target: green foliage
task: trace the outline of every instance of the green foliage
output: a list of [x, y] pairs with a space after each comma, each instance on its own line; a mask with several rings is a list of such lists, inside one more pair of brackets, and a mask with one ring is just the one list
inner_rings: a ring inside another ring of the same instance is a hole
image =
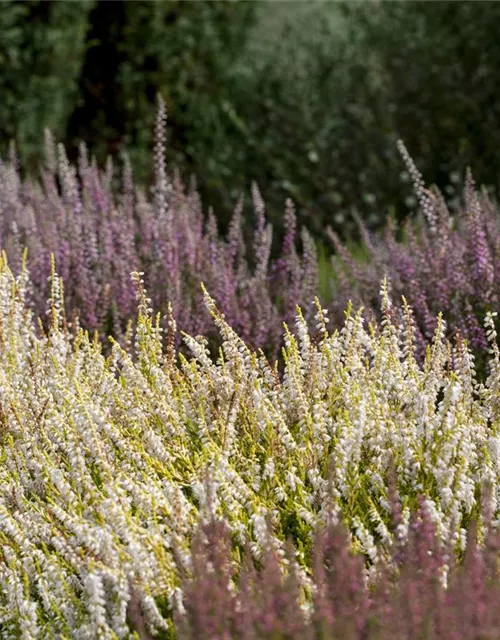
[[[496, 150], [500, 137], [498, 122], [498, 107], [499, 81], [495, 71], [500, 60], [500, 46], [496, 36], [500, 7], [497, 3], [452, 2], [412, 3], [373, 3], [369, 6], [345, 5], [345, 9], [353, 28], [360, 34], [357, 46], [370, 69], [378, 101], [377, 125], [380, 131], [387, 130], [389, 135], [377, 150], [381, 156], [386, 157], [389, 168], [401, 166], [396, 149], [391, 142], [391, 135], [403, 139], [417, 165], [422, 168], [426, 181], [444, 187], [449, 195], [454, 195], [455, 187], [450, 183], [456, 175], [463, 175], [467, 166], [471, 166], [478, 181], [498, 186], [499, 168]], [[390, 202], [390, 185], [384, 183], [384, 177], [374, 158], [366, 163], [370, 184], [376, 186], [379, 180], [381, 191], [386, 191], [385, 201]]]
[[[275, 213], [286, 194], [299, 204], [299, 214], [308, 215], [307, 226], [318, 235], [328, 222], [344, 231], [351, 230], [351, 209], [359, 210], [371, 225], [381, 223], [394, 203], [399, 217], [415, 206], [396, 146], [397, 139], [403, 138], [429, 184], [435, 182], [453, 198], [457, 192], [452, 180], [471, 164], [479, 182], [498, 185], [499, 166], [496, 151], [499, 139], [497, 98], [500, 87], [495, 71], [500, 57], [500, 49], [496, 35], [500, 7], [494, 3], [455, 2], [419, 3], [321, 3], [305, 17], [300, 3], [273, 46], [266, 46], [266, 60], [259, 66], [256, 62], [246, 85], [234, 99], [235, 123], [248, 150], [245, 161], [251, 178], [257, 180]], [[262, 6], [259, 25], [264, 25], [273, 8]]]
[[77, 98], [79, 78], [84, 58], [87, 19], [94, 2], [87, 1], [75, 3], [30, 1], [32, 2], [3, 2], [0, 14], [0, 111], [0, 142], [4, 148], [10, 139], [15, 139], [21, 148], [22, 160], [29, 165], [36, 166], [44, 127], [49, 127], [58, 137], [66, 134], [66, 123]]
[[212, 190], [212, 194], [221, 189], [224, 203], [228, 204], [230, 183], [235, 177], [231, 167], [233, 147], [229, 130], [230, 122], [223, 112], [236, 81], [241, 85], [235, 65], [239, 52], [244, 47], [246, 34], [250, 29], [255, 8], [252, 3], [220, 2], [204, 2], [190, 3], [176, 2], [130, 2], [98, 3], [90, 19], [93, 26], [89, 36], [94, 44], [88, 52], [81, 85], [85, 101], [70, 122], [69, 134], [75, 143], [79, 137], [88, 140], [91, 148], [103, 160], [107, 154], [130, 148], [133, 165], [140, 179], [147, 180], [152, 169], [150, 154], [156, 95], [160, 91], [167, 104], [169, 127], [168, 161], [181, 167], [188, 174], [194, 172], [201, 177], [202, 186]]
[[229, 168], [234, 146], [228, 136], [229, 121], [224, 110], [236, 79], [235, 61], [244, 44], [255, 10], [253, 3], [209, 2], [186, 3], [172, 2], [86, 2], [72, 3], [48, 2], [4, 3], [0, 15], [0, 90], [2, 94], [0, 109], [0, 141], [4, 147], [14, 138], [22, 150], [22, 161], [35, 169], [41, 156], [44, 126], [50, 128], [57, 138], [69, 141], [75, 150], [80, 139], [87, 141], [92, 151], [102, 161], [110, 154], [116, 156], [129, 147], [136, 174], [143, 181], [149, 180], [151, 170], [150, 153], [156, 95], [160, 91], [166, 100], [169, 114], [169, 139], [168, 161], [180, 166], [188, 174], [196, 172], [212, 192], [225, 189], [223, 200], [225, 204], [235, 194], [228, 189], [234, 174]]

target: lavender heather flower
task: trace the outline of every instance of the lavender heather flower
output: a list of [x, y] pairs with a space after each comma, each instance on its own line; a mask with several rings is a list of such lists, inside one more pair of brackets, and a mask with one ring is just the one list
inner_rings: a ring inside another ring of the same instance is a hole
[[[220, 236], [214, 211], [204, 215], [199, 196], [193, 186], [186, 190], [177, 174], [168, 175], [165, 162], [166, 114], [164, 102], [159, 97], [154, 150], [155, 178], [151, 200], [134, 183], [129, 159], [124, 157], [121, 189], [116, 192], [112, 189], [113, 164], [109, 161], [104, 171], [99, 170], [94, 161], [89, 162], [87, 148], [81, 144], [76, 166], [70, 163], [62, 144], [56, 147], [50, 133], [46, 132], [46, 158], [39, 182], [21, 179], [17, 163], [6, 161], [0, 165], [0, 245], [7, 253], [11, 267], [19, 272], [24, 247], [28, 247], [28, 264], [32, 277], [32, 301], [39, 314], [43, 316], [48, 295], [47, 279], [50, 275], [50, 255], [54, 254], [57, 266], [65, 281], [68, 318], [78, 314], [80, 325], [105, 337], [109, 332], [120, 338], [135, 315], [135, 299], [129, 276], [132, 270], [145, 271], [148, 289], [155, 307], [161, 314], [166, 328], [166, 313], [169, 301], [180, 330], [207, 335], [213, 346], [218, 339], [204, 307], [200, 283], [204, 282], [231, 323], [252, 346], [263, 348], [273, 358], [282, 346], [282, 326], [284, 321], [292, 323], [297, 302], [308, 309], [316, 288], [317, 268], [314, 244], [309, 237], [305, 241], [303, 261], [293, 246], [295, 228], [287, 237], [282, 256], [271, 257], [272, 227], [266, 223], [264, 202], [256, 184], [251, 187], [256, 223], [253, 241], [245, 242], [241, 229], [242, 201], [238, 203], [227, 237]], [[275, 278], [280, 262], [287, 263], [286, 276]]]
[[[355, 304], [362, 303], [376, 311], [378, 286], [383, 277], [388, 276], [391, 282], [393, 299], [397, 300], [404, 295], [413, 309], [418, 328], [423, 338], [417, 351], [422, 355], [434, 329], [433, 318], [441, 311], [447, 322], [449, 337], [453, 337], [458, 330], [478, 354], [487, 347], [482, 323], [485, 313], [495, 308], [500, 292], [500, 281], [497, 275], [500, 256], [500, 231], [497, 208], [485, 194], [477, 191], [470, 173], [466, 175], [462, 207], [453, 211], [448, 210], [443, 197], [436, 188], [426, 190], [421, 178], [405, 149], [400, 147], [414, 181], [424, 218], [408, 219], [400, 228], [391, 222], [379, 233], [362, 230], [363, 242], [371, 256], [368, 263], [360, 263], [353, 259], [338, 237], [329, 233], [336, 252], [335, 260], [336, 280], [340, 285], [341, 297], [333, 302], [332, 317], [337, 318], [347, 299], [351, 298]], [[338, 291], [332, 289], [332, 300]]]
[[[342, 524], [332, 522], [317, 531], [310, 588], [305, 590], [294, 559], [296, 552], [290, 543], [287, 548], [287, 577], [283, 572], [275, 552], [269, 549], [257, 565], [248, 549], [239, 572], [233, 571], [231, 533], [223, 523], [213, 521], [201, 527], [193, 542], [192, 572], [180, 571], [185, 614], [176, 614], [176, 627], [180, 640], [190, 640], [198, 637], [255, 639], [260, 638], [340, 638], [350, 640], [380, 640], [389, 637], [399, 640], [424, 637], [433, 640], [496, 638], [500, 632], [500, 613], [495, 605], [500, 594], [499, 551], [498, 532], [490, 533], [483, 548], [478, 542], [475, 524], [471, 523], [468, 533], [469, 542], [463, 562], [457, 562], [450, 548], [439, 541], [424, 502], [420, 497], [418, 509], [412, 513], [408, 539], [399, 545], [400, 554], [383, 559], [369, 582], [366, 578], [363, 557], [352, 552], [349, 537]], [[310, 605], [304, 606], [304, 597], [311, 597]]]
[[[24, 248], [28, 247], [28, 266], [32, 275], [31, 299], [39, 315], [44, 314], [51, 254], [55, 254], [57, 267], [66, 282], [67, 317], [78, 316], [81, 326], [97, 332], [104, 338], [109, 332], [122, 337], [135, 314], [133, 290], [128, 275], [131, 270], [144, 271], [154, 307], [160, 312], [164, 329], [169, 301], [179, 328], [189, 333], [206, 335], [215, 351], [218, 338], [202, 303], [201, 282], [209, 289], [229, 322], [252, 347], [263, 348], [271, 359], [281, 352], [283, 321], [292, 327], [297, 303], [302, 306], [308, 320], [312, 317], [311, 302], [318, 289], [318, 264], [315, 243], [305, 229], [299, 230], [291, 201], [286, 202], [284, 218], [285, 234], [280, 254], [272, 256], [272, 227], [266, 222], [265, 203], [256, 184], [251, 187], [255, 223], [253, 237], [246, 243], [241, 228], [244, 207], [238, 202], [226, 238], [218, 230], [216, 211], [205, 214], [193, 182], [187, 189], [175, 173], [169, 176], [165, 162], [166, 112], [164, 101], [158, 99], [154, 155], [155, 178], [151, 198], [134, 184], [129, 160], [125, 155], [121, 189], [112, 189], [113, 163], [101, 172], [82, 144], [76, 166], [69, 162], [63, 145], [56, 146], [50, 135], [46, 133], [46, 158], [39, 182], [21, 178], [15, 154], [0, 164], [0, 245], [6, 252], [13, 270], [19, 272]], [[329, 233], [335, 251], [330, 300], [322, 301], [328, 308], [333, 325], [342, 326], [347, 301], [365, 308], [365, 318], [380, 318], [378, 293], [383, 277], [389, 277], [393, 299], [398, 302], [403, 294], [414, 311], [418, 358], [422, 359], [435, 328], [434, 317], [442, 311], [451, 339], [458, 333], [479, 353], [487, 347], [482, 320], [500, 298], [500, 233], [497, 208], [484, 193], [478, 193], [471, 176], [466, 176], [462, 209], [449, 211], [442, 195], [435, 189], [427, 189], [404, 145], [399, 145], [418, 195], [423, 215], [399, 228], [389, 222], [381, 233], [372, 233], [358, 220], [361, 237], [370, 258], [368, 263], [357, 261], [334, 232]]]

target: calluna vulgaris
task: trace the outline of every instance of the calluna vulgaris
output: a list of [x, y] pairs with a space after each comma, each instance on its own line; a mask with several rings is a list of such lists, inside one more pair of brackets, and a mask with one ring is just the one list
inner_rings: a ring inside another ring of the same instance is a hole
[[[281, 346], [283, 321], [292, 326], [296, 304], [301, 305], [310, 321], [310, 302], [318, 290], [318, 261], [316, 244], [304, 227], [300, 231], [302, 251], [297, 251], [297, 222], [292, 202], [288, 200], [284, 216], [284, 238], [277, 258], [271, 250], [273, 228], [266, 222], [264, 202], [255, 184], [252, 189], [255, 226], [251, 240], [244, 235], [242, 202], [237, 203], [226, 237], [221, 237], [213, 211], [205, 216], [195, 188], [186, 190], [177, 176], [170, 180], [164, 163], [165, 107], [160, 99], [156, 126], [155, 181], [151, 199], [133, 182], [131, 166], [125, 157], [120, 190], [114, 189], [115, 173], [111, 161], [103, 173], [88, 158], [84, 144], [76, 167], [69, 162], [63, 145], [56, 147], [47, 132], [46, 162], [39, 181], [21, 179], [14, 152], [9, 161], [0, 162], [0, 245], [8, 254], [12, 270], [18, 272], [27, 246], [32, 285], [31, 300], [40, 315], [45, 311], [52, 253], [66, 285], [68, 315], [77, 315], [83, 328], [124, 339], [129, 321], [135, 318], [135, 292], [129, 277], [130, 270], [144, 271], [153, 306], [166, 318], [169, 301], [179, 328], [193, 335], [204, 334], [213, 346], [213, 325], [204, 308], [200, 282], [204, 282], [228, 322], [250, 346], [263, 348], [267, 355], [275, 358]], [[379, 317], [378, 296], [381, 280], [388, 276], [394, 300], [404, 295], [414, 310], [417, 356], [420, 360], [435, 330], [435, 319], [440, 311], [447, 322], [448, 335], [465, 337], [481, 361], [488, 344], [483, 323], [485, 312], [496, 309], [500, 294], [500, 235], [498, 210], [485, 193], [478, 193], [469, 174], [466, 181], [463, 208], [452, 215], [438, 190], [428, 190], [403, 144], [401, 151], [413, 181], [424, 220], [407, 219], [402, 230], [389, 223], [382, 233], [370, 233], [360, 220], [362, 243], [370, 258], [366, 264], [354, 258], [333, 231], [329, 232], [336, 249], [331, 290], [325, 303], [336, 326], [342, 326], [344, 309], [350, 299], [357, 306], [364, 305], [366, 318]]]
[[337, 250], [333, 260], [337, 276], [336, 289], [337, 299], [341, 306], [348, 300], [376, 312], [379, 283], [384, 276], [389, 276], [394, 299], [404, 295], [414, 310], [420, 352], [424, 351], [426, 343], [435, 332], [435, 318], [440, 311], [447, 321], [450, 337], [458, 334], [467, 340], [477, 355], [481, 355], [488, 349], [488, 342], [483, 322], [486, 312], [497, 308], [500, 297], [500, 232], [498, 207], [492, 203], [486, 191], [478, 193], [470, 172], [466, 176], [463, 208], [452, 215], [441, 193], [435, 187], [430, 190], [425, 188], [421, 177], [402, 142], [401, 151], [413, 181], [423, 215], [421, 220], [407, 219], [402, 228], [390, 222], [381, 233], [370, 233], [359, 219], [362, 242], [370, 260], [362, 263], [355, 259], [333, 231], [328, 232]]
[[266, 221], [264, 203], [256, 184], [252, 189], [256, 224], [251, 242], [244, 238], [241, 201], [237, 204], [226, 238], [220, 236], [213, 211], [205, 219], [198, 194], [194, 189], [186, 191], [178, 178], [168, 179], [164, 159], [165, 107], [160, 99], [156, 131], [154, 194], [151, 200], [133, 182], [130, 164], [125, 158], [121, 192], [116, 196], [112, 187], [114, 176], [111, 162], [103, 173], [88, 159], [85, 145], [81, 146], [78, 167], [69, 164], [63, 144], [56, 148], [48, 132], [46, 162], [40, 181], [21, 180], [15, 156], [0, 166], [0, 246], [6, 251], [14, 272], [20, 268], [24, 247], [28, 248], [33, 303], [39, 314], [44, 314], [51, 255], [55, 256], [58, 270], [65, 282], [68, 313], [77, 313], [82, 327], [123, 338], [129, 321], [135, 317], [135, 293], [129, 275], [132, 270], [144, 271], [153, 305], [165, 315], [170, 301], [179, 328], [193, 334], [213, 335], [213, 325], [204, 307], [200, 281], [205, 283], [228, 321], [250, 345], [264, 348], [269, 355], [276, 355], [280, 347], [283, 321], [293, 322], [296, 304], [310, 302], [317, 291], [317, 261], [315, 244], [305, 228], [301, 232], [303, 250], [300, 256], [295, 247], [297, 222], [292, 203], [287, 203], [284, 221], [286, 232], [278, 259], [271, 258], [272, 228]]
[[[484, 637], [497, 637], [500, 630], [492, 602], [498, 592], [493, 533], [498, 526], [500, 357], [492, 314], [485, 318], [490, 348], [489, 377], [478, 382], [470, 349], [460, 340], [453, 348], [445, 340], [445, 323], [440, 317], [423, 363], [415, 359], [415, 327], [410, 306], [403, 305], [404, 324], [394, 321], [394, 310], [384, 285], [381, 298], [382, 324], [365, 327], [362, 314], [348, 309], [343, 327], [330, 333], [326, 311], [316, 300], [314, 340], [299, 309], [296, 313], [296, 337], [286, 329], [283, 372], [272, 366], [261, 352], [250, 349], [224, 318], [207, 292], [204, 301], [223, 342], [218, 360], [211, 359], [205, 338], [183, 335], [192, 359], [177, 350], [175, 320], [169, 312], [165, 341], [159, 317], [154, 318], [141, 275], [135, 271], [131, 279], [138, 306], [137, 328], [131, 342], [113, 343], [105, 357], [101, 343], [65, 319], [62, 280], [51, 270], [47, 330], [35, 321], [27, 300], [33, 287], [25, 266], [15, 278], [3, 256], [0, 265], [0, 625], [3, 638], [110, 638], [170, 636], [199, 637], [197, 629], [213, 629], [206, 637], [292, 637], [299, 629], [316, 637], [366, 638], [374, 615], [382, 632], [392, 621], [400, 601], [424, 637], [460, 637], [456, 635], [425, 635], [425, 629], [444, 629], [454, 611], [449, 629], [475, 620]], [[480, 542], [489, 535], [484, 553], [472, 545], [465, 574], [453, 569], [455, 554], [463, 555], [470, 521], [475, 521]], [[214, 588], [228, 603], [223, 610], [202, 605], [213, 566]], [[227, 535], [215, 528], [220, 552], [203, 542], [220, 520]], [[397, 618], [394, 628], [402, 639], [409, 620]], [[349, 533], [343, 543], [336, 528], [341, 520]], [[336, 567], [343, 567], [346, 583], [339, 587]], [[359, 555], [351, 562], [348, 548]], [[426, 593], [432, 585], [435, 603]], [[300, 610], [290, 599], [297, 596]]]

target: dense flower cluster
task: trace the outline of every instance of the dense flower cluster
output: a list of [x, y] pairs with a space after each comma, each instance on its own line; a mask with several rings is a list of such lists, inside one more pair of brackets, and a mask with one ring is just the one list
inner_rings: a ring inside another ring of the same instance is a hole
[[342, 305], [350, 299], [356, 304], [362, 304], [373, 311], [377, 309], [377, 294], [381, 278], [389, 276], [394, 298], [406, 297], [414, 312], [419, 335], [419, 344], [422, 349], [434, 333], [436, 316], [441, 311], [448, 323], [450, 337], [457, 333], [467, 340], [477, 355], [485, 351], [488, 343], [483, 321], [486, 312], [497, 308], [500, 297], [500, 231], [498, 209], [491, 201], [486, 192], [478, 193], [470, 173], [466, 176], [463, 203], [452, 215], [442, 194], [435, 188], [428, 190], [423, 185], [422, 178], [402, 144], [402, 154], [413, 182], [423, 216], [418, 220], [408, 219], [401, 228], [390, 222], [381, 233], [370, 233], [359, 220], [364, 249], [369, 258], [364, 262], [355, 259], [331, 230], [330, 235], [337, 250], [334, 260], [337, 277], [336, 292], [338, 302]]
[[144, 271], [154, 307], [165, 314], [170, 301], [179, 328], [194, 335], [213, 333], [213, 325], [204, 307], [200, 281], [208, 287], [228, 321], [250, 345], [264, 347], [269, 355], [279, 351], [283, 321], [293, 322], [295, 306], [311, 299], [317, 292], [317, 269], [316, 246], [305, 228], [300, 233], [303, 250], [300, 256], [296, 249], [296, 219], [292, 202], [287, 203], [284, 220], [286, 232], [278, 259], [271, 258], [272, 228], [266, 221], [264, 203], [256, 185], [251, 189], [256, 220], [253, 234], [247, 235], [243, 223], [241, 202], [237, 205], [226, 237], [221, 237], [213, 211], [205, 217], [196, 189], [185, 190], [179, 179], [168, 177], [164, 160], [165, 108], [160, 99], [157, 119], [155, 155], [155, 180], [153, 197], [149, 198], [134, 184], [130, 164], [125, 160], [121, 189], [114, 189], [116, 179], [111, 162], [103, 173], [88, 158], [85, 146], [81, 147], [78, 166], [71, 165], [61, 144], [55, 149], [51, 136], [47, 132], [46, 163], [39, 182], [20, 179], [14, 155], [9, 162], [0, 163], [0, 247], [6, 251], [13, 271], [18, 271], [26, 246], [33, 286], [31, 294], [38, 313], [44, 314], [51, 253], [55, 256], [58, 270], [66, 284], [65, 298], [69, 315], [77, 313], [82, 327], [121, 337], [135, 314], [135, 294], [129, 275], [131, 270]]
[[245, 563], [237, 577], [230, 555], [231, 543], [227, 528], [219, 522], [211, 522], [195, 534], [192, 575], [183, 577], [184, 615], [176, 615], [178, 636], [182, 640], [196, 640], [200, 638], [241, 638], [247, 640], [284, 639], [375, 640], [422, 638], [429, 640], [476, 640], [480, 638], [499, 638], [500, 614], [497, 604], [500, 593], [500, 577], [498, 563], [500, 544], [498, 533], [490, 531], [483, 548], [477, 544], [474, 525], [470, 529], [470, 537], [464, 561], [458, 565], [446, 545], [440, 543], [427, 511], [421, 507], [412, 516], [409, 538], [404, 544], [396, 546], [389, 562], [380, 567], [375, 582], [367, 583], [361, 558], [349, 552], [349, 541], [342, 526], [330, 524], [316, 535], [312, 565], [312, 587], [310, 601], [305, 600], [292, 547], [288, 549], [286, 568], [280, 572], [280, 558], [272, 551], [267, 552], [261, 570], [257, 572], [251, 560]]
[[286, 205], [281, 253], [272, 259], [272, 232], [257, 185], [251, 187], [256, 228], [248, 235], [240, 201], [224, 238], [211, 211], [205, 217], [196, 191], [169, 177], [164, 159], [165, 109], [160, 99], [156, 126], [155, 181], [151, 199], [135, 186], [126, 159], [120, 188], [116, 188], [112, 164], [100, 172], [82, 145], [77, 168], [47, 134], [47, 160], [39, 182], [21, 179], [14, 152], [0, 167], [0, 385], [0, 636], [7, 638], [279, 638], [408, 638], [498, 638], [500, 487], [500, 355], [495, 308], [500, 297], [500, 236], [496, 208], [467, 175], [463, 210], [452, 215], [439, 191], [427, 189], [403, 144], [400, 148], [424, 216], [373, 235], [359, 222], [369, 264], [354, 258], [333, 231], [330, 235], [336, 250], [330, 302], [318, 301], [319, 266], [316, 245], [304, 228], [297, 252], [297, 222], [291, 201]]
[[[410, 307], [403, 307], [404, 325], [398, 324], [385, 286], [382, 292], [382, 323], [365, 328], [362, 315], [348, 308], [343, 328], [329, 333], [327, 312], [315, 303], [316, 337], [312, 338], [302, 313], [297, 309], [296, 337], [286, 330], [283, 372], [272, 366], [261, 352], [252, 351], [226, 321], [206, 291], [205, 304], [220, 335], [223, 347], [216, 362], [209, 355], [206, 338], [183, 335], [192, 356], [189, 360], [175, 348], [176, 321], [169, 312], [165, 341], [159, 315], [155, 320], [140, 272], [131, 275], [139, 313], [134, 337], [104, 356], [100, 342], [67, 322], [64, 312], [63, 283], [51, 267], [48, 331], [37, 325], [26, 301], [32, 288], [26, 268], [15, 278], [3, 258], [0, 264], [0, 621], [2, 637], [116, 638], [129, 635], [131, 616], [146, 634], [170, 634], [172, 610], [182, 616], [186, 588], [181, 575], [193, 573], [192, 538], [197, 529], [215, 518], [223, 519], [231, 534], [235, 564], [241, 566], [245, 547], [258, 564], [272, 551], [281, 571], [288, 566], [286, 540], [292, 543], [298, 568], [294, 575], [308, 607], [315, 587], [311, 572], [316, 527], [342, 519], [348, 527], [351, 547], [364, 555], [367, 565], [366, 580], [373, 580], [396, 542], [404, 541], [411, 530], [410, 514], [421, 502], [440, 539], [461, 555], [466, 545], [468, 522], [478, 520], [481, 538], [486, 530], [482, 510], [491, 514], [491, 528], [497, 527], [500, 471], [499, 421], [500, 357], [492, 315], [486, 321], [491, 348], [490, 376], [480, 384], [475, 377], [473, 356], [463, 342], [452, 348], [445, 340], [445, 322], [438, 317], [434, 337], [421, 364], [415, 357], [415, 330]], [[395, 489], [402, 505], [395, 534], [391, 529]], [[484, 486], [491, 488], [481, 501]]]
[[[151, 199], [133, 183], [131, 167], [126, 159], [119, 189], [111, 162], [103, 173], [88, 159], [85, 146], [81, 147], [78, 166], [71, 165], [61, 144], [56, 149], [49, 133], [46, 138], [46, 164], [39, 182], [21, 179], [14, 153], [9, 162], [0, 163], [0, 246], [6, 251], [13, 271], [18, 272], [26, 246], [32, 283], [31, 300], [40, 315], [45, 311], [52, 253], [66, 286], [65, 299], [69, 318], [77, 315], [83, 328], [124, 339], [129, 322], [135, 318], [135, 292], [129, 276], [130, 270], [144, 271], [153, 306], [165, 316], [170, 301], [179, 328], [193, 335], [203, 334], [213, 343], [213, 324], [204, 307], [200, 281], [205, 284], [228, 322], [248, 344], [274, 358], [282, 345], [282, 322], [292, 325], [297, 303], [309, 312], [309, 301], [318, 293], [319, 267], [316, 243], [304, 227], [298, 234], [293, 204], [287, 201], [284, 217], [284, 236], [279, 254], [272, 250], [272, 227], [266, 222], [264, 202], [256, 185], [252, 187], [255, 227], [250, 234], [243, 224], [243, 203], [238, 202], [225, 237], [220, 234], [214, 212], [205, 215], [195, 188], [185, 189], [178, 177], [169, 178], [164, 161], [165, 109], [160, 99], [157, 119], [155, 155], [155, 182]], [[486, 312], [494, 309], [500, 297], [500, 233], [497, 209], [485, 193], [477, 193], [472, 177], [467, 175], [462, 208], [451, 214], [440, 192], [427, 189], [403, 144], [401, 151], [414, 185], [424, 218], [406, 221], [402, 230], [390, 222], [382, 232], [370, 233], [359, 220], [366, 261], [356, 260], [333, 232], [329, 232], [335, 246], [334, 267], [323, 295], [333, 323], [341, 327], [348, 300], [365, 307], [365, 318], [378, 317], [378, 294], [382, 278], [388, 277], [394, 300], [404, 295], [414, 311], [419, 358], [434, 333], [437, 314], [443, 312], [450, 337], [457, 334], [466, 339], [477, 356], [488, 347], [483, 321]]]

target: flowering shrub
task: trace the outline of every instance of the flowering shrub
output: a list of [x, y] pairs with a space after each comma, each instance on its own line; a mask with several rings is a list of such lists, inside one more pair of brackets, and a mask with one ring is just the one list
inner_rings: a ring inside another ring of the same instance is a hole
[[355, 640], [423, 638], [427, 640], [476, 640], [480, 638], [497, 638], [500, 630], [500, 614], [496, 604], [500, 595], [498, 560], [500, 547], [498, 532], [489, 531], [484, 547], [478, 545], [473, 525], [464, 561], [457, 565], [449, 548], [439, 541], [427, 511], [421, 507], [412, 516], [409, 538], [402, 544], [397, 545], [389, 561], [380, 567], [375, 580], [370, 583], [366, 577], [361, 558], [349, 552], [349, 542], [343, 527], [331, 523], [316, 536], [311, 577], [312, 586], [310, 598], [306, 598], [300, 584], [299, 570], [292, 547], [288, 548], [284, 570], [280, 571], [281, 558], [272, 550], [266, 553], [261, 571], [257, 571], [252, 560], [246, 562], [237, 576], [230, 556], [231, 537], [222, 522], [210, 522], [194, 535], [192, 575], [183, 577], [184, 606], [181, 615], [176, 614], [178, 637], [183, 640], [205, 638], [283, 639], [287, 638]]
[[[66, 286], [65, 299], [69, 317], [77, 317], [84, 328], [125, 340], [128, 323], [135, 318], [135, 293], [129, 270], [144, 271], [153, 306], [165, 316], [170, 301], [178, 328], [193, 335], [205, 335], [213, 348], [215, 328], [204, 306], [200, 282], [204, 282], [229, 324], [252, 348], [262, 348], [268, 356], [275, 357], [282, 345], [282, 322], [292, 325], [297, 304], [301, 305], [310, 321], [310, 302], [319, 289], [317, 246], [305, 227], [300, 230], [302, 251], [297, 251], [297, 222], [292, 202], [287, 202], [284, 218], [285, 231], [280, 254], [272, 259], [272, 227], [266, 223], [264, 202], [256, 185], [251, 188], [256, 225], [251, 238], [244, 233], [241, 200], [236, 207], [226, 237], [220, 235], [213, 211], [205, 218], [196, 189], [186, 190], [178, 178], [169, 179], [164, 161], [165, 108], [160, 98], [156, 125], [155, 182], [151, 200], [134, 184], [129, 162], [125, 161], [121, 189], [115, 190], [112, 164], [103, 172], [88, 161], [86, 148], [82, 145], [77, 169], [69, 162], [62, 144], [55, 150], [50, 134], [46, 138], [46, 164], [39, 183], [20, 179], [15, 156], [0, 166], [0, 246], [7, 251], [13, 271], [18, 272], [26, 246], [31, 279], [30, 299], [39, 315], [44, 315], [50, 272], [50, 257], [53, 253]], [[380, 317], [378, 295], [381, 279], [388, 277], [394, 299], [405, 296], [415, 314], [415, 335], [419, 360], [434, 333], [436, 316], [442, 311], [448, 327], [448, 338], [459, 333], [480, 357], [481, 375], [487, 342], [483, 321], [486, 312], [495, 308], [500, 298], [500, 233], [497, 209], [484, 193], [478, 193], [470, 174], [466, 180], [463, 209], [452, 215], [439, 191], [427, 189], [403, 144], [400, 148], [413, 182], [425, 220], [407, 220], [402, 230], [388, 223], [383, 233], [371, 234], [359, 220], [363, 248], [370, 258], [364, 263], [354, 258], [333, 231], [329, 231], [336, 249], [326, 305], [336, 326], [342, 326], [345, 308], [350, 300], [366, 308], [366, 318]]]
[[174, 316], [180, 328], [192, 334], [213, 335], [213, 324], [204, 307], [200, 280], [208, 287], [228, 321], [249, 344], [263, 348], [274, 356], [280, 347], [283, 321], [292, 322], [296, 305], [311, 300], [317, 289], [317, 266], [314, 243], [305, 228], [301, 231], [303, 251], [300, 257], [295, 248], [296, 220], [292, 204], [288, 203], [285, 215], [286, 232], [280, 256], [271, 260], [272, 227], [266, 223], [264, 203], [255, 184], [252, 191], [257, 224], [251, 240], [245, 240], [242, 222], [242, 204], [237, 205], [226, 239], [220, 236], [214, 214], [205, 219], [199, 198], [194, 188], [187, 193], [178, 179], [168, 180], [164, 159], [165, 109], [160, 99], [157, 121], [155, 157], [156, 182], [152, 201], [134, 185], [130, 166], [126, 161], [120, 195], [114, 196], [112, 164], [103, 173], [88, 161], [86, 148], [82, 146], [77, 169], [69, 163], [62, 145], [55, 151], [51, 137], [47, 134], [47, 161], [40, 183], [20, 179], [15, 158], [0, 166], [0, 245], [7, 253], [12, 267], [16, 272], [21, 264], [23, 248], [27, 246], [32, 285], [31, 295], [38, 313], [43, 316], [48, 295], [47, 282], [50, 272], [50, 257], [53, 253], [66, 286], [65, 297], [69, 315], [78, 313], [81, 325], [90, 330], [122, 337], [130, 320], [135, 317], [135, 294], [129, 275], [132, 269], [144, 271], [155, 308], [166, 314], [168, 300], [172, 303]]
[[159, 317], [154, 319], [140, 273], [131, 277], [140, 310], [134, 339], [122, 346], [113, 340], [110, 354], [104, 357], [100, 343], [66, 322], [61, 279], [51, 270], [48, 332], [37, 326], [26, 302], [31, 286], [26, 268], [15, 279], [3, 258], [0, 264], [0, 509], [0, 621], [2, 637], [127, 637], [130, 608], [149, 632], [171, 628], [170, 612], [182, 602], [181, 569], [190, 570], [190, 542], [198, 524], [223, 517], [231, 533], [237, 563], [245, 546], [258, 564], [269, 550], [276, 552], [280, 567], [286, 567], [286, 539], [296, 548], [298, 583], [306, 593], [312, 589], [310, 573], [314, 530], [334, 518], [341, 518], [347, 525], [353, 548], [366, 556], [371, 576], [382, 566], [395, 537], [391, 532], [391, 473], [402, 504], [396, 539], [407, 537], [410, 514], [420, 496], [439, 537], [462, 554], [469, 520], [479, 518], [479, 534], [484, 535], [479, 496], [485, 482], [493, 488], [482, 504], [497, 525], [500, 460], [499, 431], [500, 358], [492, 316], [486, 318], [491, 346], [490, 375], [481, 385], [475, 378], [473, 356], [462, 342], [453, 348], [444, 340], [445, 326], [441, 317], [422, 365], [415, 358], [414, 326], [410, 309], [404, 306], [405, 325], [396, 324], [386, 289], [382, 292], [382, 324], [365, 328], [361, 314], [348, 309], [343, 329], [329, 333], [326, 313], [316, 300], [315, 321], [319, 338], [312, 339], [300, 310], [296, 319], [297, 338], [286, 330], [283, 373], [270, 366], [263, 354], [250, 349], [225, 320], [207, 293], [204, 300], [223, 341], [218, 361], [209, 357], [206, 338], [183, 335], [193, 357], [189, 360], [175, 349], [175, 320], [169, 312], [164, 345]]
[[434, 333], [436, 315], [441, 311], [447, 321], [450, 335], [457, 334], [467, 339], [476, 354], [486, 351], [488, 343], [482, 319], [487, 311], [496, 309], [500, 298], [500, 235], [498, 209], [489, 199], [487, 193], [478, 193], [470, 172], [466, 177], [463, 208], [453, 214], [449, 210], [443, 197], [437, 189], [427, 190], [418, 171], [403, 145], [399, 145], [413, 181], [424, 217], [420, 220], [408, 219], [401, 229], [389, 223], [382, 233], [370, 234], [360, 220], [363, 246], [370, 258], [364, 264], [354, 258], [331, 230], [330, 235], [337, 249], [334, 259], [337, 276], [337, 313], [348, 298], [375, 311], [378, 305], [377, 295], [380, 281], [385, 275], [389, 277], [394, 298], [404, 295], [414, 311], [421, 350]]

